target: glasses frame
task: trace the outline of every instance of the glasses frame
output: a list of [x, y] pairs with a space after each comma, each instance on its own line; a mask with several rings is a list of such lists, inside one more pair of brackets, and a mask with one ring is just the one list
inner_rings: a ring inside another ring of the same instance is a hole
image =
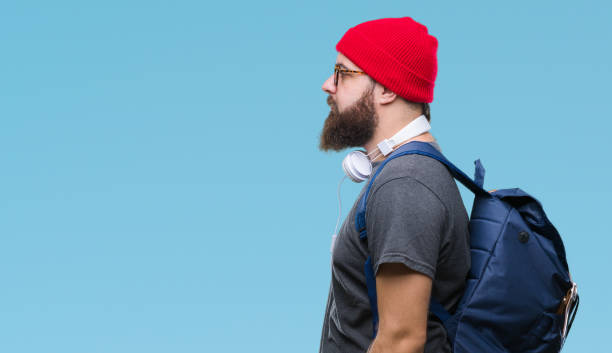
[[341, 67], [340, 65], [336, 64], [334, 67], [334, 86], [336, 86], [337, 88], [340, 73], [363, 74], [367, 74], [365, 72], [361, 71], [346, 69]]

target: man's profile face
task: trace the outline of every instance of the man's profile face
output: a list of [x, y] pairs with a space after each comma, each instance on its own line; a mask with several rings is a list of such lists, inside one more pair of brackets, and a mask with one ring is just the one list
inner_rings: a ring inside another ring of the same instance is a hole
[[[337, 151], [350, 147], [362, 147], [372, 138], [378, 122], [373, 99], [373, 87], [369, 78], [363, 75], [340, 74], [337, 87], [333, 82], [333, 73], [324, 83], [322, 89], [328, 94], [327, 102], [330, 107], [330, 112], [324, 123], [320, 138], [319, 148], [324, 151], [332, 150]], [[335, 63], [351, 70], [361, 70], [340, 53]]]

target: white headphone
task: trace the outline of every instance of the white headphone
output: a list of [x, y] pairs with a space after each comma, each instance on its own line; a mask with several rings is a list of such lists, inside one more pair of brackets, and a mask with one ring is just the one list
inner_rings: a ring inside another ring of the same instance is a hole
[[[345, 157], [342, 163], [342, 167], [346, 175], [354, 182], [362, 182], [368, 179], [372, 172], [372, 161], [381, 155], [386, 156], [392, 152], [396, 146], [407, 140], [429, 131], [431, 127], [428, 121], [424, 115], [420, 115], [389, 139], [385, 139], [378, 144], [376, 149], [367, 155], [361, 151], [352, 151]], [[370, 155], [379, 152], [371, 159]]]

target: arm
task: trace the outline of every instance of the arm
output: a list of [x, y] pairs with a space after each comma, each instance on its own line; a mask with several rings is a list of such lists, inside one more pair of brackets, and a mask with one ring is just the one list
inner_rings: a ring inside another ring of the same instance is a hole
[[410, 353], [423, 352], [426, 341], [427, 319], [432, 281], [430, 277], [412, 270], [400, 263], [386, 263], [380, 265], [376, 280], [377, 294], [378, 298], [379, 324], [377, 336], [368, 349], [368, 353]]
[[377, 304], [379, 316], [378, 333], [370, 348], [370, 353], [404, 353], [423, 352], [426, 340], [429, 303], [440, 248], [448, 217], [446, 209], [436, 194], [418, 180], [407, 177], [389, 181], [375, 190], [369, 201], [367, 219], [368, 249], [372, 257], [373, 269], [376, 275]]

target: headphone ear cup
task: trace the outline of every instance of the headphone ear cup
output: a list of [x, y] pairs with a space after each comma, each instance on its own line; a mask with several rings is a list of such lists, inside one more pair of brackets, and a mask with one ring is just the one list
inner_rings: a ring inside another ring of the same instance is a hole
[[342, 163], [342, 166], [345, 173], [352, 181], [357, 182], [362, 182], [368, 179], [372, 172], [372, 166], [371, 162], [365, 153], [358, 151], [352, 151], [345, 157]]

